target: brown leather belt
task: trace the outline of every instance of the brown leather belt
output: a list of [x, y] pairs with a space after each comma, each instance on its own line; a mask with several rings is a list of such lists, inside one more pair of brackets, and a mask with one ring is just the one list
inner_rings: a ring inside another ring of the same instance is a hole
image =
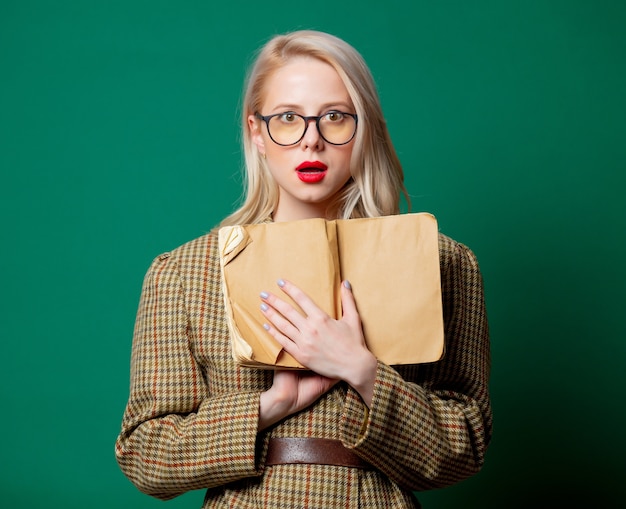
[[318, 438], [270, 438], [265, 465], [298, 464], [308, 464], [331, 465], [368, 469], [373, 468], [369, 463], [347, 448], [338, 440]]

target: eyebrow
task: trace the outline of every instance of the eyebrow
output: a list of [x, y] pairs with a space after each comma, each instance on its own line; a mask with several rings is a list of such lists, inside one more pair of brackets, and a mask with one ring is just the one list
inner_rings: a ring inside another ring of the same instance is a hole
[[[346, 102], [343, 101], [331, 102], [323, 104], [320, 108], [320, 112], [321, 111], [337, 108], [344, 108], [352, 111], [355, 107]], [[301, 105], [290, 103], [281, 104], [281, 103], [272, 108], [269, 108], [273, 111], [278, 110], [284, 111], [286, 110], [290, 110], [297, 111], [305, 108]]]

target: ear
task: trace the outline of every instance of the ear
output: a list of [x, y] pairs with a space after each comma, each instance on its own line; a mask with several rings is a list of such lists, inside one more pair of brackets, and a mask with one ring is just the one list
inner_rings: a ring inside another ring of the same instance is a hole
[[251, 138], [253, 142], [257, 147], [261, 155], [265, 155], [265, 141], [263, 137], [261, 124], [259, 120], [253, 115], [248, 115], [248, 126], [250, 130]]

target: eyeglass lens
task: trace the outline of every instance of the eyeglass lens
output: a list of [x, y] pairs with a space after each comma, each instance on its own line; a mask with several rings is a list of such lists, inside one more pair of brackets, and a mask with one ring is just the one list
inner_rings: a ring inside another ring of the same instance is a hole
[[[350, 141], [354, 135], [356, 127], [356, 121], [354, 117], [340, 112], [330, 112], [320, 117], [318, 124], [320, 133], [324, 140], [330, 143], [339, 145], [344, 144]], [[268, 123], [268, 128], [271, 136], [278, 144], [289, 145], [294, 144], [301, 140], [305, 133], [309, 123], [302, 117], [296, 114], [290, 113], [286, 113], [271, 118]]]

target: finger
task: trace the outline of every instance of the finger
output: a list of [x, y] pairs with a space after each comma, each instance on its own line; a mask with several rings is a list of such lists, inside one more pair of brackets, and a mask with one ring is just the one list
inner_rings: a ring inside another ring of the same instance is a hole
[[263, 291], [260, 294], [261, 299], [283, 317], [289, 321], [293, 326], [300, 330], [306, 321], [306, 316], [303, 316], [302, 313], [289, 303], [268, 292]]
[[[260, 306], [261, 311], [269, 322], [273, 325], [275, 330], [285, 336], [288, 340], [293, 341], [293, 339], [299, 331], [296, 325], [273, 307], [276, 303], [283, 302], [278, 299], [272, 299], [274, 303], [270, 304], [270, 300], [271, 296], [268, 296]], [[295, 313], [299, 315], [294, 309]], [[263, 294], [268, 295], [263, 292]]]
[[266, 331], [277, 341], [284, 350], [286, 352], [291, 355], [299, 362], [298, 357], [299, 350], [298, 345], [294, 342], [288, 337], [277, 329], [276, 327], [269, 323], [265, 323], [263, 326]]
[[342, 306], [342, 313], [343, 319], [355, 324], [360, 323], [360, 319], [351, 286], [348, 280], [342, 282], [340, 291]]
[[294, 284], [287, 280], [279, 279], [277, 282], [278, 286], [302, 309], [307, 316], [326, 315], [326, 313], [302, 290]]

